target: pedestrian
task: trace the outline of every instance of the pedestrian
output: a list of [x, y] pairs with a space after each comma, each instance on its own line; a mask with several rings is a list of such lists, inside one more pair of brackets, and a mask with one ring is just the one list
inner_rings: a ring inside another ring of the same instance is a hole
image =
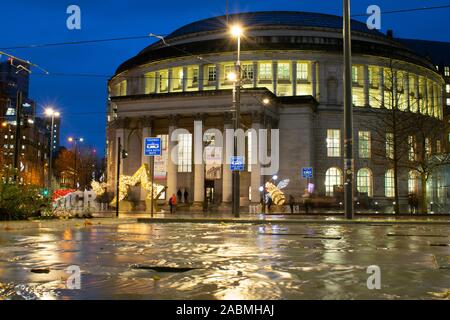
[[184, 203], [187, 203], [188, 201], [188, 195], [189, 195], [187, 191], [187, 189], [185, 189], [184, 192]]
[[308, 189], [305, 189], [303, 196], [302, 195], [305, 210], [305, 214], [309, 214], [309, 209], [311, 204], [310, 201], [310, 193]]
[[267, 203], [268, 213], [272, 212], [271, 211], [271, 207], [273, 203], [273, 201], [271, 197], [268, 197]]
[[174, 194], [170, 197], [169, 201], [170, 211], [170, 213], [174, 213], [176, 208], [177, 199], [175, 194]]
[[410, 210], [410, 213], [413, 214], [414, 214], [415, 209], [414, 198], [414, 194], [410, 193], [408, 196], [408, 202]]
[[182, 193], [180, 188], [177, 193], [177, 194], [178, 199], [176, 199], [180, 202], [182, 202]]
[[294, 214], [294, 210], [295, 198], [291, 195], [290, 194], [288, 203], [290, 207], [291, 214]]

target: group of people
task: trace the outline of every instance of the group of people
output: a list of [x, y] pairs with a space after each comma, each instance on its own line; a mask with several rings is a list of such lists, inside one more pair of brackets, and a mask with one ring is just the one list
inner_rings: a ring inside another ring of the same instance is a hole
[[176, 209], [177, 203], [181, 203], [184, 199], [184, 203], [187, 203], [188, 201], [189, 194], [186, 188], [183, 193], [180, 188], [175, 196], [173, 193], [169, 200], [170, 213], [174, 213]]

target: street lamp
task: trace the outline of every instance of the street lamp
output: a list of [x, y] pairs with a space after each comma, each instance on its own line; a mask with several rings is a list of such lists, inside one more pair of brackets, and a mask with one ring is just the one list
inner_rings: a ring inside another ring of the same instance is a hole
[[[230, 31], [231, 35], [237, 39], [237, 57], [235, 69], [235, 74], [229, 76], [234, 79], [233, 96], [233, 104], [235, 113], [234, 126], [235, 133], [241, 126], [240, 121], [240, 87], [241, 83], [240, 52], [240, 41], [243, 34], [243, 28], [237, 24], [230, 27]], [[232, 186], [233, 190], [232, 197], [232, 212], [235, 217], [239, 217], [240, 213], [240, 171], [232, 171]], [[237, 157], [238, 150], [237, 145], [238, 143], [237, 138], [237, 134], [234, 137], [234, 156]]]
[[354, 169], [353, 146], [353, 113], [352, 90], [352, 74], [351, 29], [350, 6], [350, 0], [343, 0], [343, 38], [344, 46], [343, 50], [344, 54], [344, 151], [345, 155], [344, 162], [344, 175], [345, 179], [344, 184], [344, 203], [345, 217], [348, 219], [353, 219], [354, 209], [354, 192], [353, 188], [354, 182]]
[[76, 138], [70, 137], [69, 136], [68, 141], [72, 143], [73, 142], [75, 146], [75, 153], [74, 158], [75, 162], [74, 177], [74, 189], [77, 189], [77, 154], [78, 150], [77, 148], [78, 142], [82, 142], [85, 140], [82, 138]]
[[52, 195], [52, 187], [53, 167], [53, 155], [54, 143], [53, 145], [54, 139], [54, 122], [55, 116], [57, 119], [60, 115], [60, 113], [56, 111], [51, 108], [47, 108], [45, 111], [45, 115], [49, 117], [51, 117], [51, 131], [50, 140], [51, 138], [50, 145], [49, 164], [48, 185], [49, 194]]

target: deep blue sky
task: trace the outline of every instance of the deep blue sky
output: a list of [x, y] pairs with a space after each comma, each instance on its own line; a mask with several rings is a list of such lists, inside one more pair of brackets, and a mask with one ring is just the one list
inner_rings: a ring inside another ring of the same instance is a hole
[[[225, 13], [226, 0], [174, 0], [166, 1], [120, 0], [75, 0], [71, 1], [51, 0], [16, 0], [3, 2], [0, 8], [0, 48], [22, 45], [144, 35], [151, 33], [158, 34], [166, 34], [183, 25], [197, 20]], [[105, 131], [106, 78], [85, 77], [45, 76], [34, 74], [31, 79], [30, 95], [38, 104], [38, 112], [42, 114], [43, 106], [51, 105], [60, 110], [63, 116], [61, 139], [63, 144], [69, 135], [84, 137], [87, 144], [93, 145], [102, 153], [104, 147]], [[112, 75], [120, 63], [129, 58], [155, 40], [149, 39], [43, 48], [32, 48], [4, 50], [9, 53], [28, 59], [53, 73], [82, 73]], [[449, 23], [450, 9], [383, 15], [382, 30], [393, 29], [397, 37], [450, 41]], [[230, 0], [230, 12], [273, 10], [285, 10], [308, 11], [341, 15], [342, 0], [272, 0]], [[450, 0], [352, 0], [352, 14], [364, 13], [369, 4], [378, 4], [383, 11], [450, 4]], [[80, 5], [82, 12], [82, 30], [71, 31], [66, 28], [66, 8], [72, 4]]]

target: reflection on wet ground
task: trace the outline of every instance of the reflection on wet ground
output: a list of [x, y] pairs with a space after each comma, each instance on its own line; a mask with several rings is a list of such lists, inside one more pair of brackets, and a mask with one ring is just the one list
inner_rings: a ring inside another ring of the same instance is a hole
[[[450, 258], [450, 248], [449, 227], [444, 225], [300, 225], [292, 224], [286, 225], [270, 224], [261, 226], [246, 224], [151, 224], [123, 223], [125, 224], [70, 227], [58, 227], [0, 232], [0, 299], [376, 299], [432, 299], [430, 292], [444, 292], [450, 288], [450, 271], [436, 262]], [[80, 266], [81, 272], [81, 290], [69, 290], [66, 286], [66, 268], [72, 265]], [[370, 264], [381, 267], [381, 290], [367, 290], [367, 268]], [[33, 273], [30, 269], [50, 269], [50, 273]]]

